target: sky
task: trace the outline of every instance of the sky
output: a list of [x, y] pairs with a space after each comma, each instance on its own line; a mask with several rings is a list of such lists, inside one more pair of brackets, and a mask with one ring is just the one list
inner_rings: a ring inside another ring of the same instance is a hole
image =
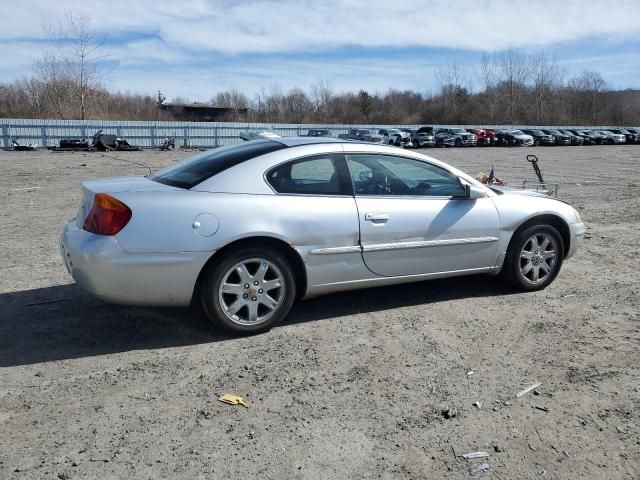
[[251, 97], [262, 90], [301, 88], [308, 90], [321, 79], [336, 92], [364, 89], [370, 92], [411, 89], [423, 93], [437, 89], [436, 71], [453, 61], [465, 69], [465, 80], [472, 89], [479, 85], [478, 65], [482, 52], [499, 53], [512, 47], [533, 55], [543, 51], [555, 57], [567, 77], [589, 70], [599, 71], [612, 89], [640, 88], [640, 0], [471, 0], [334, 1], [276, 0], [125, 0], [22, 0], [18, 2], [3, 2], [3, 23], [0, 34], [0, 83], [31, 75], [34, 63], [51, 45], [46, 26], [64, 20], [64, 12], [87, 13], [91, 18], [91, 28], [98, 38], [104, 38], [102, 67], [105, 85], [111, 90], [155, 95], [158, 89], [168, 98], [180, 97], [206, 102], [221, 91], [237, 88]]

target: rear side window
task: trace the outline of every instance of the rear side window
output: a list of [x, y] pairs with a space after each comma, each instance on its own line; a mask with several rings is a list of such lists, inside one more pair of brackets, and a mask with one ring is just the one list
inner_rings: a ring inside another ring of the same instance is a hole
[[338, 156], [331, 155], [320, 155], [289, 162], [270, 171], [267, 175], [268, 183], [279, 193], [292, 194], [323, 195], [349, 195], [351, 192], [343, 179], [346, 175], [339, 175], [340, 170], [345, 161]]
[[282, 149], [287, 147], [279, 142], [268, 140], [253, 140], [240, 144], [227, 146], [203, 152], [153, 174], [147, 177], [151, 180], [164, 184], [180, 188], [189, 189], [225, 170], [236, 165], [256, 157]]

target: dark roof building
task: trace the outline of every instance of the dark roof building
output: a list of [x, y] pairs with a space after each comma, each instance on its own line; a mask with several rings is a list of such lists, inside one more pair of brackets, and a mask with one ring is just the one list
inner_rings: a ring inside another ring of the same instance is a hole
[[164, 103], [159, 105], [160, 109], [172, 119], [177, 120], [199, 122], [212, 122], [235, 121], [246, 120], [248, 108], [222, 107], [199, 103], [187, 104]]

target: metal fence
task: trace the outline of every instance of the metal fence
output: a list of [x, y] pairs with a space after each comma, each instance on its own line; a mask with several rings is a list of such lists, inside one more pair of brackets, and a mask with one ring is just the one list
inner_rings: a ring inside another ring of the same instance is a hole
[[[32, 144], [40, 147], [57, 146], [61, 139], [90, 139], [96, 131], [102, 129], [104, 134], [114, 134], [124, 137], [132, 144], [147, 148], [153, 148], [161, 145], [165, 137], [175, 138], [177, 146], [197, 148], [202, 147], [214, 147], [242, 142], [239, 133], [246, 131], [268, 129], [282, 136], [297, 136], [306, 134], [307, 130], [319, 128], [327, 129], [337, 135], [355, 128], [373, 130], [395, 128], [418, 128], [423, 125], [369, 125], [361, 124], [347, 125], [325, 124], [286, 124], [223, 122], [173, 122], [151, 121], [67, 120], [14, 119], [0, 119], [0, 147], [9, 148], [13, 138], [23, 145]], [[541, 126], [505, 125], [488, 126], [468, 125], [433, 125], [434, 128], [446, 127], [451, 128], [570, 128], [605, 129], [611, 126], [589, 127], [570, 126], [558, 127]]]

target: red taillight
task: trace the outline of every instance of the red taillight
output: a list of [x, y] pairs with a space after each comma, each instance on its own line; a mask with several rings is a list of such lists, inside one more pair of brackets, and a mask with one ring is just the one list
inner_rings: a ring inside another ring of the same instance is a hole
[[132, 213], [128, 206], [110, 195], [103, 193], [97, 193], [94, 198], [94, 202], [92, 207], [84, 222], [83, 229], [92, 233], [103, 235], [114, 235], [121, 231], [131, 219]]

